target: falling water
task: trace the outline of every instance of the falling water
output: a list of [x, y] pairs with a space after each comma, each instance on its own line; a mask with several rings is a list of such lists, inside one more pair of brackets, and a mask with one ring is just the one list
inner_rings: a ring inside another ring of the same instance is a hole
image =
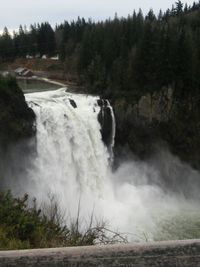
[[[79, 200], [81, 204], [81, 216], [87, 219], [94, 210], [95, 216], [110, 223], [110, 228], [126, 234], [130, 240], [136, 241], [145, 240], [169, 239], [197, 237], [198, 229], [198, 223], [200, 219], [199, 206], [199, 201], [174, 190], [166, 190], [161, 180], [170, 178], [174, 181], [180, 181], [183, 177], [182, 169], [187, 176], [189, 183], [185, 183], [188, 191], [194, 192], [195, 185], [194, 181], [199, 180], [199, 173], [192, 170], [167, 152], [154, 161], [144, 163], [135, 161], [125, 162], [113, 173], [110, 168], [109, 160], [111, 156], [108, 147], [102, 142], [101, 126], [98, 119], [98, 115], [102, 110], [97, 97], [67, 93], [65, 88], [54, 91], [26, 94], [26, 99], [29, 105], [35, 111], [37, 132], [36, 139], [36, 151], [31, 159], [31, 165], [26, 166], [26, 176], [21, 185], [21, 193], [27, 192], [41, 203], [48, 201], [50, 195], [54, 195], [66, 217], [71, 216], [76, 216]], [[108, 101], [106, 106], [110, 109], [112, 127], [109, 146], [114, 147], [115, 123], [113, 111]], [[194, 184], [194, 189], [189, 185]], [[182, 229], [181, 223], [185, 226]]]
[[[98, 198], [102, 198], [106, 191], [108, 173], [109, 171], [109, 154], [106, 147], [101, 140], [101, 127], [98, 121], [97, 117], [101, 109], [97, 103], [98, 97], [79, 95], [66, 93], [66, 89], [59, 89], [61, 90], [38, 93], [27, 94], [26, 99], [29, 105], [34, 111], [36, 115], [37, 139], [37, 155], [34, 161], [34, 166], [29, 170], [28, 179], [31, 183], [31, 187], [25, 189], [32, 195], [35, 195], [39, 201], [46, 201], [49, 194], [56, 196], [62, 209], [74, 216], [77, 210], [77, 204], [80, 198], [82, 204], [85, 198], [88, 199], [82, 208], [85, 211], [91, 212], [93, 203], [92, 199]], [[89, 203], [88, 198], [91, 198]]]

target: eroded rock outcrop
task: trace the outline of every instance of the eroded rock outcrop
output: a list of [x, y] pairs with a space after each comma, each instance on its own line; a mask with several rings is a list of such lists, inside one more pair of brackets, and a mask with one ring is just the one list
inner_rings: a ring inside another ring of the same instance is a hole
[[116, 136], [117, 154], [125, 146], [129, 147], [132, 152], [137, 156], [142, 159], [150, 157], [158, 147], [165, 145], [170, 149], [170, 151], [184, 161], [189, 163], [194, 167], [200, 169], [200, 123], [199, 119], [200, 115], [200, 100], [188, 94], [184, 95], [184, 96], [170, 88], [165, 88], [159, 91], [142, 96], [137, 103], [135, 102], [132, 103], [126, 99], [118, 99], [112, 102], [114, 108], [117, 124]]
[[98, 115], [98, 119], [101, 126], [101, 129], [102, 139], [106, 146], [108, 147], [111, 145], [113, 136], [113, 124], [112, 111], [109, 103], [108, 100], [103, 99], [99, 99], [97, 102], [101, 109]]

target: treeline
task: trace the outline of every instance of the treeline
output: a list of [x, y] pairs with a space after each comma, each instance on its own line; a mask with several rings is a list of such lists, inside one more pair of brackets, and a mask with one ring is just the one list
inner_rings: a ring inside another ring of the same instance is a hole
[[37, 56], [39, 57], [45, 54], [46, 55], [50, 56], [55, 54], [56, 48], [55, 36], [55, 32], [49, 23], [45, 22], [45, 23], [31, 25], [29, 30], [27, 30], [26, 26], [23, 27], [20, 25], [18, 32], [15, 32], [11, 35], [5, 26], [3, 33], [0, 37], [0, 60], [4, 62], [5, 61], [12, 60], [18, 57], [26, 57], [29, 55], [34, 57]]
[[200, 85], [200, 2], [195, 3], [191, 6], [183, 5], [182, 1], [177, 1], [173, 7], [162, 14], [162, 10], [157, 17], [151, 9], [146, 16], [143, 16], [142, 11], [134, 12], [126, 18], [120, 18], [116, 15], [114, 19], [109, 19], [103, 22], [94, 22], [91, 20], [86, 21], [80, 18], [70, 23], [66, 21], [53, 30], [49, 23], [44, 23], [36, 25], [31, 25], [30, 31], [20, 26], [19, 32], [11, 37], [6, 28], [0, 39], [0, 50], [1, 60], [11, 60], [17, 57], [33, 56], [52, 55], [59, 54], [59, 58], [65, 64], [67, 73], [68, 72], [77, 76], [80, 83], [86, 84], [90, 93], [96, 93], [101, 94], [107, 97], [128, 97], [128, 99], [137, 101], [143, 94], [147, 92], [151, 93], [161, 88], [170, 86], [178, 90], [179, 94], [184, 95], [189, 93], [196, 94]]
[[109, 98], [119, 98], [124, 97], [132, 102], [137, 100], [146, 93], [151, 93], [164, 87], [171, 87], [176, 88], [180, 97], [189, 91], [195, 92], [199, 88], [200, 84], [200, 3], [194, 3], [192, 7], [184, 6], [179, 0], [172, 8], [164, 13], [160, 12], [157, 17], [152, 10], [144, 17], [140, 9], [138, 13], [134, 12], [126, 18], [118, 18], [116, 14], [115, 19], [97, 23], [87, 22], [79, 19], [76, 23], [71, 25], [66, 22], [57, 28], [57, 34], [61, 32], [62, 40], [59, 44], [59, 52], [61, 59], [65, 61], [68, 68], [71, 72], [76, 71], [80, 81], [88, 86], [90, 93], [97, 93]]

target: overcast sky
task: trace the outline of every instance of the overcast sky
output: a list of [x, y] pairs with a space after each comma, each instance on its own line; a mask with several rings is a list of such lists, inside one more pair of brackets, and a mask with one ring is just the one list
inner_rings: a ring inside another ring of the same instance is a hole
[[[126, 16], [129, 14], [131, 14], [134, 9], [139, 10], [137, 9], [142, 8], [144, 15], [151, 7], [157, 14], [160, 8], [164, 11], [168, 8], [170, 8], [175, 1], [169, 0], [99, 0], [0, 0], [0, 32], [6, 26], [11, 30], [18, 28], [20, 24], [25, 25], [30, 25], [31, 23], [38, 22], [49, 21], [53, 26], [57, 23], [63, 22], [65, 20], [69, 20], [76, 19], [78, 16], [86, 18], [91, 18], [97, 20], [99, 20], [114, 16], [115, 12], [117, 12], [118, 16]], [[192, 4], [193, 0], [188, 0], [187, 3]]]

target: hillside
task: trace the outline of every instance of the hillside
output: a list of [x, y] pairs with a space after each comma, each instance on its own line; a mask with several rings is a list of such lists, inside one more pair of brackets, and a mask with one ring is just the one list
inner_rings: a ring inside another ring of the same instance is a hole
[[[48, 58], [59, 53], [60, 63], [60, 70], [55, 66], [42, 65], [41, 60], [34, 59], [31, 67], [37, 69], [48, 70], [52, 68], [63, 75], [64, 79], [72, 81], [84, 86], [86, 92], [92, 94], [98, 94], [110, 100], [115, 110], [117, 125], [116, 148], [126, 145], [130, 148], [132, 152], [141, 158], [147, 157], [154, 152], [156, 143], [167, 145], [174, 154], [178, 155], [181, 159], [190, 163], [195, 167], [200, 168], [199, 119], [200, 61], [200, 3], [195, 3], [191, 6], [184, 5], [178, 0], [172, 8], [160, 13], [157, 17], [151, 9], [147, 15], [143, 16], [142, 11], [134, 12], [126, 18], [116, 18], [98, 22], [78, 18], [77, 21], [67, 22], [57, 25], [55, 31], [47, 22], [31, 26], [28, 32], [21, 27], [14, 37], [11, 37], [6, 28], [0, 39], [0, 47], [3, 52], [1, 59], [2, 64], [12, 62], [18, 58], [35, 57], [41, 57], [45, 54]], [[142, 116], [146, 108], [148, 115]], [[26, 60], [28, 67], [31, 61]], [[169, 97], [167, 91], [171, 92]], [[166, 102], [171, 103], [170, 107]], [[145, 97], [148, 101], [143, 101]]]

